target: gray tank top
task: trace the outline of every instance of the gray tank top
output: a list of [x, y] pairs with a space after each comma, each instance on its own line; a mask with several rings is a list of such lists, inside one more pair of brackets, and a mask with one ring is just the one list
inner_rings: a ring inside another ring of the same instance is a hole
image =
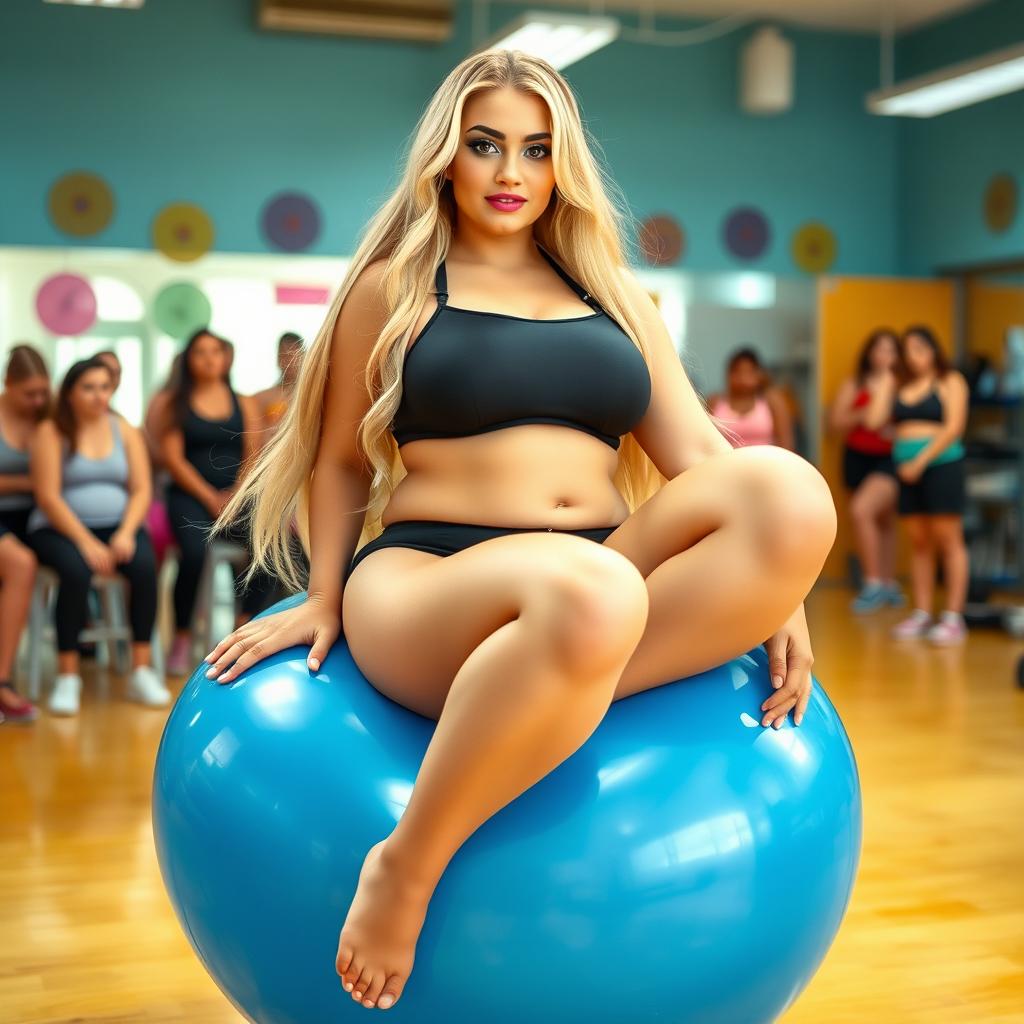
[[[0, 429], [0, 475], [24, 475], [29, 473], [29, 459], [28, 452], [17, 449], [7, 443]], [[0, 510], [12, 510], [29, 508], [33, 503], [33, 497], [31, 492], [0, 492]]]
[[[69, 456], [66, 451], [62, 463], [62, 498], [85, 526], [115, 526], [121, 522], [128, 500], [128, 463], [120, 428], [115, 414], [108, 414], [114, 443], [112, 452], [104, 458], [89, 458], [77, 452]], [[30, 514], [27, 525], [29, 532], [51, 524], [43, 511], [36, 506]]]

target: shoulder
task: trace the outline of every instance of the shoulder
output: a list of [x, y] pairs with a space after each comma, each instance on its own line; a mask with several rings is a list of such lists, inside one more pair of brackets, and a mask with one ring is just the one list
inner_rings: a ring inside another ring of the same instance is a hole
[[620, 269], [620, 279], [635, 314], [644, 321], [661, 320], [661, 315], [649, 291], [637, 277], [633, 269], [623, 265]]
[[969, 387], [965, 376], [958, 370], [950, 368], [938, 383], [940, 390], [947, 395], [967, 395], [969, 392]]
[[354, 346], [365, 357], [380, 336], [381, 330], [389, 315], [382, 284], [388, 261], [382, 258], [368, 263], [351, 282], [340, 309], [333, 331], [333, 339], [336, 345]]

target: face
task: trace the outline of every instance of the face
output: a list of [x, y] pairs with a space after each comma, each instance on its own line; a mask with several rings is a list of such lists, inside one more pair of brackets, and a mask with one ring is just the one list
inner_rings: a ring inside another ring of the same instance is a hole
[[297, 377], [302, 355], [302, 345], [295, 343], [287, 343], [279, 348], [278, 357], [278, 368], [286, 380], [293, 380]]
[[869, 364], [872, 371], [894, 370], [898, 363], [898, 340], [892, 335], [886, 334], [880, 336], [873, 345], [869, 354]]
[[[527, 228], [547, 209], [555, 184], [551, 152], [551, 121], [546, 103], [538, 96], [508, 88], [484, 90], [471, 96], [464, 105], [461, 122], [461, 138], [458, 152], [445, 174], [451, 180], [459, 215], [490, 235], [508, 235]], [[488, 199], [502, 194], [517, 196], [522, 200], [503, 204], [495, 199]]]
[[926, 340], [918, 334], [911, 332], [904, 338], [904, 358], [909, 369], [916, 376], [925, 374], [934, 371], [935, 363], [933, 350]]
[[740, 358], [732, 365], [728, 373], [728, 381], [730, 392], [749, 394], [758, 391], [762, 384], [762, 372], [752, 360], [745, 358]]
[[218, 380], [224, 378], [228, 368], [227, 355], [224, 345], [216, 338], [209, 335], [203, 335], [198, 338], [189, 351], [189, 370], [194, 381], [202, 381], [206, 382]]
[[112, 379], [112, 392], [117, 390], [121, 379], [121, 366], [117, 357], [109, 353], [105, 353], [98, 357], [109, 367]]
[[15, 383], [7, 383], [5, 389], [11, 407], [17, 416], [32, 420], [40, 418], [50, 402], [50, 383], [48, 377], [41, 375], [36, 375]]
[[80, 421], [94, 418], [106, 412], [112, 391], [112, 379], [108, 369], [93, 368], [80, 375], [69, 393], [69, 402], [76, 420]]

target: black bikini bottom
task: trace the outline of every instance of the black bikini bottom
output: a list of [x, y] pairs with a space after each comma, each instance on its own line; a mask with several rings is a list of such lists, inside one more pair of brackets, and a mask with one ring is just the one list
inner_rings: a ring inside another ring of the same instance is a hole
[[381, 534], [361, 547], [354, 555], [349, 570], [349, 575], [364, 557], [378, 549], [393, 546], [408, 547], [443, 556], [447, 556], [484, 540], [508, 534], [532, 532], [550, 532], [569, 533], [601, 543], [617, 528], [619, 524], [603, 527], [566, 530], [540, 527], [507, 527], [425, 520], [406, 520], [392, 523], [385, 527]]

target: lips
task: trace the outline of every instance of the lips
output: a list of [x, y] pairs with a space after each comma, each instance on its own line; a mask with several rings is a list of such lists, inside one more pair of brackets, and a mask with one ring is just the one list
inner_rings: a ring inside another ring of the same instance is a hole
[[497, 194], [486, 197], [489, 204], [496, 209], [506, 212], [511, 212], [520, 209], [526, 201], [523, 197], [512, 194]]

